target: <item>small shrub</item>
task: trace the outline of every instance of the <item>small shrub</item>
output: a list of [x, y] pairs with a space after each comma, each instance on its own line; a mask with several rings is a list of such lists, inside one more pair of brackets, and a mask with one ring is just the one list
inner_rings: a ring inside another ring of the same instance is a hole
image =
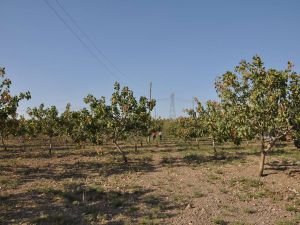
[[296, 212], [294, 213], [300, 212], [300, 210], [295, 206], [291, 205], [287, 205], [286, 208], [287, 211], [292, 212]]

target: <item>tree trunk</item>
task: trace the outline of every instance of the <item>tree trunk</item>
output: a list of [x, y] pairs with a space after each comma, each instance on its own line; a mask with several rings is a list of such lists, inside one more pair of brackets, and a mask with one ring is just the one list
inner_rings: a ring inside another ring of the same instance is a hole
[[52, 137], [50, 137], [49, 140], [50, 144], [49, 145], [49, 154], [51, 157], [52, 153]]
[[263, 142], [262, 145], [261, 154], [261, 158], [259, 170], [259, 176], [263, 176], [264, 167], [265, 163], [265, 158], [267, 154], [267, 152], [269, 152], [273, 147], [278, 139], [279, 138], [275, 138], [273, 141], [269, 142], [265, 150], [265, 146]]
[[114, 141], [114, 143], [117, 149], [122, 155], [124, 162], [127, 163], [128, 161], [126, 155], [122, 150], [119, 145], [118, 145], [116, 141]]
[[200, 148], [200, 142], [198, 138], [196, 139], [197, 143], [197, 147], [199, 151]]
[[215, 157], [217, 154], [217, 152], [215, 144], [215, 141], [214, 138], [212, 142], [214, 153]]
[[64, 138], [64, 145], [65, 149], [68, 149], [68, 142], [67, 138]]
[[143, 141], [141, 139], [140, 144], [140, 146], [143, 147]]
[[138, 150], [137, 143], [135, 143], [135, 151], [137, 151]]
[[23, 135], [22, 139], [23, 149], [23, 151], [26, 151], [26, 147], [25, 138]]
[[261, 155], [259, 167], [259, 174], [257, 175], [262, 176], [263, 176], [265, 162], [266, 152], [263, 150], [261, 150]]
[[2, 134], [1, 137], [2, 145], [5, 151], [7, 151], [7, 147], [4, 141], [4, 138]]
[[84, 203], [86, 200], [86, 194], [84, 189], [82, 192], [82, 202]]
[[264, 134], [262, 134], [261, 139], [261, 155], [260, 159], [259, 170], [258, 174], [260, 177], [263, 176], [265, 161], [266, 154], [265, 149], [265, 145]]

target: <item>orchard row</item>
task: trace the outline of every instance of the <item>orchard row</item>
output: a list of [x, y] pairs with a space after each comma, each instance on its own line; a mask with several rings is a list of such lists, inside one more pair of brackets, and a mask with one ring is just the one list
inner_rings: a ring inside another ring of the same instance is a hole
[[[259, 139], [261, 143], [261, 157], [259, 171], [259, 176], [263, 175], [266, 154], [271, 150], [279, 139], [287, 137], [294, 139], [297, 146], [300, 138], [300, 75], [293, 71], [293, 65], [289, 62], [285, 70], [266, 69], [263, 62], [259, 56], [254, 56], [251, 62], [243, 61], [231, 72], [229, 71], [216, 79], [215, 86], [220, 101], [209, 101], [203, 104], [196, 98], [197, 105], [196, 109], [186, 110], [187, 116], [178, 118], [171, 121], [170, 134], [182, 139], [198, 139], [202, 137], [207, 137], [211, 139], [214, 151], [216, 155], [215, 143], [231, 141], [238, 145], [245, 140]], [[161, 125], [151, 117], [151, 112], [155, 106], [155, 100], [144, 97], [135, 98], [132, 90], [127, 87], [122, 87], [116, 82], [114, 86], [114, 91], [109, 101], [102, 97], [98, 99], [92, 95], [88, 95], [84, 100], [87, 107], [77, 111], [72, 111], [69, 103], [63, 113], [59, 115], [57, 108], [52, 106], [46, 109], [42, 103], [39, 107], [28, 108], [28, 118], [17, 115], [17, 109], [20, 101], [31, 97], [29, 92], [12, 95], [10, 91], [11, 81], [5, 77], [5, 70], [0, 68], [1, 81], [0, 86], [0, 128], [2, 143], [5, 147], [4, 139], [13, 134], [24, 139], [42, 134], [50, 139], [49, 154], [51, 154], [52, 144], [52, 138], [56, 136], [68, 136], [76, 143], [89, 142], [99, 145], [109, 142], [114, 144], [116, 148], [122, 155], [125, 163], [127, 158], [119, 143], [130, 138], [136, 141], [148, 136], [154, 131], [161, 130]]]

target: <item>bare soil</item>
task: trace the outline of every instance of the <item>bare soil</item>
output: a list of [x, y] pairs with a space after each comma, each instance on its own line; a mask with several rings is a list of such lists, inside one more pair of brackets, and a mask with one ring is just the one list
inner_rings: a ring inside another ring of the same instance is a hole
[[284, 144], [277, 147], [267, 158], [267, 163], [264, 177], [257, 177], [259, 156], [257, 151], [258, 147], [255, 143], [237, 148], [231, 145], [219, 146], [220, 154], [216, 157], [212, 155], [212, 150], [207, 141], [202, 141], [199, 150], [195, 144], [179, 143], [170, 140], [143, 146], [135, 152], [133, 146], [129, 144], [124, 148], [128, 155], [129, 160], [128, 164], [123, 163], [121, 156], [114, 152], [112, 146], [99, 147], [89, 146], [84, 149], [78, 149], [73, 146], [66, 146], [55, 149], [52, 156], [48, 156], [46, 149], [42, 149], [38, 146], [28, 146], [25, 151], [19, 145], [11, 145], [7, 151], [0, 150], [0, 224], [103, 224], [107, 225], [140, 224], [206, 224], [300, 224], [300, 152], [290, 144]]

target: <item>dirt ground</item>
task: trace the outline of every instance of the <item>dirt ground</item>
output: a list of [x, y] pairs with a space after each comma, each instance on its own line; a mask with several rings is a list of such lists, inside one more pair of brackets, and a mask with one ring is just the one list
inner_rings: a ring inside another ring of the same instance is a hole
[[300, 152], [290, 144], [283, 144], [277, 147], [267, 158], [267, 163], [264, 177], [257, 177], [259, 157], [256, 144], [247, 145], [238, 148], [230, 145], [219, 146], [220, 155], [214, 158], [210, 145], [205, 141], [201, 142], [199, 150], [195, 145], [184, 143], [175, 143], [172, 139], [158, 143], [153, 143], [134, 151], [132, 145], [125, 148], [128, 155], [129, 161], [126, 165], [121, 161], [121, 157], [109, 146], [102, 148], [90, 146], [85, 149], [75, 149], [74, 146], [54, 150], [53, 156], [49, 157], [46, 149], [27, 147], [25, 151], [19, 146], [12, 146], [6, 151], [0, 149], [0, 224], [103, 224], [107, 225], [144, 224], [174, 224], [178, 225], [199, 224], [240, 224], [262, 224], [293, 225], [300, 224]]

